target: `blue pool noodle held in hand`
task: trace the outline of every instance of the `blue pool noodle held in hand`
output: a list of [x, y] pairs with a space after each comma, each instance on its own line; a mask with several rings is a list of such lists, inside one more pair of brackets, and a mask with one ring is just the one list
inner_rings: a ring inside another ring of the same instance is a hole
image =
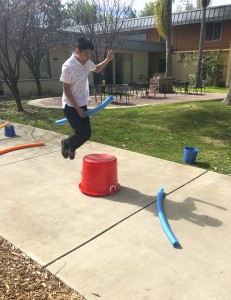
[[[111, 95], [106, 99], [99, 105], [93, 109], [91, 109], [87, 111], [84, 112], [85, 116], [89, 116], [94, 114], [102, 110], [114, 100], [114, 97]], [[64, 124], [68, 122], [66, 118], [60, 120], [58, 120], [54, 123], [57, 125], [61, 125]]]

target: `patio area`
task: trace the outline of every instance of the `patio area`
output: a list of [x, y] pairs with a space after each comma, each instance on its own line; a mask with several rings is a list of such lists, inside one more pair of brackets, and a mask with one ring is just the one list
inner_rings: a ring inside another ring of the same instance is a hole
[[[172, 103], [192, 101], [203, 101], [208, 100], [223, 99], [225, 98], [225, 94], [212, 93], [198, 94], [171, 93], [165, 95], [161, 93], [157, 93], [155, 98], [149, 98], [143, 97], [143, 95], [140, 91], [137, 95], [129, 96], [127, 102], [125, 97], [118, 97], [110, 104], [109, 104], [108, 108], [116, 108], [136, 106], [151, 105], [168, 103]], [[61, 97], [51, 97], [49, 98], [42, 98], [29, 101], [28, 105], [32, 105], [40, 107], [51, 108], [61, 108]], [[88, 107], [93, 108], [100, 104], [104, 99], [104, 98], [99, 95], [91, 96]], [[104, 96], [107, 97], [107, 95]]]

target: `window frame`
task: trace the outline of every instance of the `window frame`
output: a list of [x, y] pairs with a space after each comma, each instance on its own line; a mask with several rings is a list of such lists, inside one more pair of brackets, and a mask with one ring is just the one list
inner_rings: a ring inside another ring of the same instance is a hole
[[[219, 41], [221, 40], [222, 32], [222, 22], [210, 22], [206, 24], [205, 37], [205, 41], [208, 42], [215, 41]], [[221, 26], [220, 27], [219, 38], [214, 37], [215, 31], [217, 25]], [[207, 35], [209, 35], [208, 31], [210, 28], [211, 34], [210, 32], [211, 38]]]

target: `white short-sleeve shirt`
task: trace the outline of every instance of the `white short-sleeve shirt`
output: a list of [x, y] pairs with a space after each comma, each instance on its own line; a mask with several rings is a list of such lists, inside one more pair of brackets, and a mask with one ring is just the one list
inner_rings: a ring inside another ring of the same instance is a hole
[[[88, 60], [86, 64], [82, 65], [77, 59], [74, 52], [71, 57], [67, 60], [64, 63], [62, 67], [62, 72], [60, 77], [60, 81], [71, 85], [70, 89], [75, 100], [78, 105], [78, 106], [82, 106], [87, 105], [89, 100], [90, 100], [89, 93], [89, 87], [88, 76], [90, 71], [94, 71], [96, 69], [96, 65], [90, 60]], [[69, 106], [74, 107], [66, 96], [64, 92], [63, 91], [62, 100], [62, 108], [64, 108], [66, 104]]]

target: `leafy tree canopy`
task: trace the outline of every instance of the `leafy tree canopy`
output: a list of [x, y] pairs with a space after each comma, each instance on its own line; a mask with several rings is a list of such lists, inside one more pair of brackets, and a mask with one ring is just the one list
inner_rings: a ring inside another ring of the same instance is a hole
[[141, 11], [140, 16], [150, 16], [154, 15], [154, 2], [152, 1], [145, 3], [144, 9], [142, 10]]
[[158, 31], [160, 35], [161, 36], [166, 40], [170, 34], [171, 29], [172, 31], [171, 20], [169, 17], [169, 7], [171, 7], [172, 3], [172, 1], [170, 0], [157, 0], [154, 4], [154, 14], [156, 26]]

